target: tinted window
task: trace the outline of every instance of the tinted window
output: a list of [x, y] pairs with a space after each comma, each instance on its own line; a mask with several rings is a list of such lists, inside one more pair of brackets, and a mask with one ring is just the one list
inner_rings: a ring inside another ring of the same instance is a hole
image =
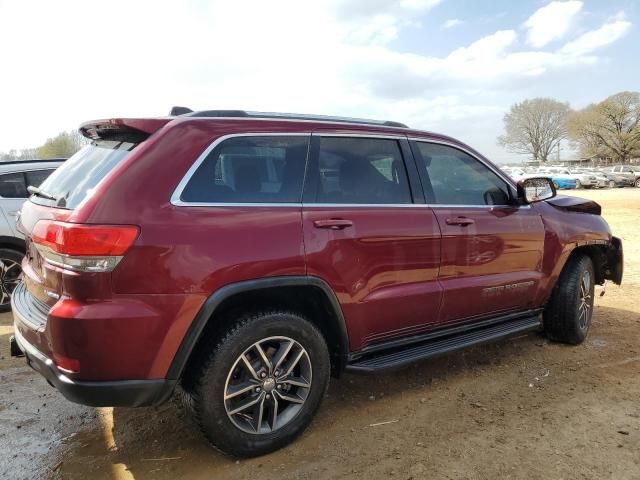
[[100, 181], [119, 163], [126, 157], [135, 145], [130, 143], [103, 141], [86, 146], [67, 160], [48, 177], [39, 187], [46, 194], [56, 197], [56, 202], [37, 196], [32, 196], [31, 201], [42, 204], [56, 206], [62, 208], [74, 209], [87, 197], [91, 194]]
[[309, 136], [259, 136], [255, 137], [237, 137], [226, 140], [216, 147], [206, 158], [189, 181], [181, 195], [181, 200], [189, 202], [224, 203], [293, 203], [300, 202], [308, 145]]
[[398, 204], [411, 203], [411, 196], [406, 173], [399, 145], [396, 140], [384, 139], [334, 137], [321, 137], [320, 144], [316, 192], [316, 202], [321, 203], [356, 204]]
[[6, 198], [26, 198], [30, 195], [27, 192], [23, 173], [13, 173], [9, 174], [0, 175], [0, 196]]
[[439, 204], [460, 205], [503, 205], [509, 203], [508, 185], [490, 169], [473, 157], [459, 150], [444, 145], [418, 142], [419, 160], [419, 166], [426, 175], [431, 191], [427, 191], [430, 202]]
[[47, 169], [45, 170], [41, 170], [29, 171], [25, 172], [26, 180], [26, 186], [32, 186], [39, 187], [51, 174], [55, 169]]

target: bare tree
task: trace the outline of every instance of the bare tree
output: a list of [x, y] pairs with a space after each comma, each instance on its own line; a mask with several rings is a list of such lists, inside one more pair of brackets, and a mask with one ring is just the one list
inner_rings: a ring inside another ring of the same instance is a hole
[[581, 154], [588, 157], [611, 158], [618, 162], [624, 163], [635, 157], [640, 157], [640, 93], [624, 91], [611, 96], [599, 103], [590, 105], [584, 109], [573, 113], [568, 122], [569, 138], [577, 145]]
[[536, 98], [512, 105], [511, 110], [503, 117], [505, 133], [498, 138], [498, 143], [514, 153], [531, 155], [534, 160], [546, 162], [561, 140], [567, 137], [566, 121], [571, 111], [569, 104], [560, 102], [549, 98]]

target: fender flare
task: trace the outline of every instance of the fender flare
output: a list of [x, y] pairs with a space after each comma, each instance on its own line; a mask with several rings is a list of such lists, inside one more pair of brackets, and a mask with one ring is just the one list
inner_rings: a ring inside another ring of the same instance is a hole
[[312, 276], [278, 276], [269, 278], [254, 279], [225, 285], [211, 294], [204, 303], [194, 318], [178, 348], [166, 376], [167, 380], [178, 380], [181, 376], [185, 367], [207, 324], [219, 306], [227, 299], [237, 294], [252, 291], [276, 287], [299, 286], [311, 286], [320, 288], [327, 297], [335, 313], [337, 319], [340, 339], [341, 367], [345, 364], [349, 350], [347, 329], [343, 313], [337, 298], [330, 286], [322, 279]]

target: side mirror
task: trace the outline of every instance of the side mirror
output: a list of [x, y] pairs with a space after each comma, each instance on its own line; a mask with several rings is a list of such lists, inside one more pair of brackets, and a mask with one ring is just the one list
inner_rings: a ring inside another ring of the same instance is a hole
[[517, 187], [518, 199], [525, 204], [533, 203], [549, 199], [556, 196], [556, 189], [551, 179], [546, 177], [537, 177], [533, 178], [527, 178], [518, 182]]

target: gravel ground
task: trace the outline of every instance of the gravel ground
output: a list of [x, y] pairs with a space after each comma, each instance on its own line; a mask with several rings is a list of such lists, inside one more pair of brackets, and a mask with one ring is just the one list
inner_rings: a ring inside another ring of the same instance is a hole
[[302, 479], [371, 478], [534, 479], [640, 479], [640, 307], [637, 302], [640, 295], [640, 188], [575, 192], [598, 201], [615, 234], [622, 237], [625, 249], [625, 279], [622, 287], [607, 285], [605, 296], [597, 298], [591, 335], [583, 345], [574, 347], [550, 343], [537, 333], [437, 358], [388, 375], [369, 377], [347, 375], [334, 381], [315, 421], [303, 436], [290, 447], [260, 458], [240, 461], [219, 454], [207, 445], [175, 399], [162, 407], [141, 409], [107, 408], [95, 409], [71, 404], [25, 366], [22, 359], [10, 359], [7, 346], [12, 329], [10, 314], [0, 316], [0, 478], [227, 479]]

